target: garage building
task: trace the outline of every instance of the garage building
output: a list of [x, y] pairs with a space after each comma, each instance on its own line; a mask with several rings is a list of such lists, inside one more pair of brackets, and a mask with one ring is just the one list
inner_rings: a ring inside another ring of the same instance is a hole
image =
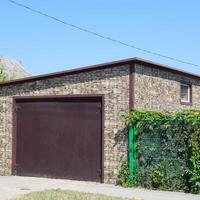
[[16, 175], [60, 178], [111, 183], [115, 183], [121, 162], [127, 158], [127, 147], [128, 143], [127, 139], [125, 125], [121, 119], [121, 116], [128, 113], [130, 109], [162, 111], [164, 110], [175, 111], [186, 109], [200, 109], [200, 76], [156, 63], [138, 58], [132, 58], [123, 60], [86, 67], [55, 73], [31, 77], [5, 82], [0, 84], [0, 175]]

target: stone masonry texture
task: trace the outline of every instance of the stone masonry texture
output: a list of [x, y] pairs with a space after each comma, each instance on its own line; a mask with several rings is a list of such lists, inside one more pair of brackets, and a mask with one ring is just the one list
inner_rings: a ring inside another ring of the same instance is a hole
[[107, 69], [81, 73], [78, 74], [38, 81], [20, 84], [2, 87], [0, 87], [0, 160], [0, 175], [11, 175], [12, 149], [12, 96], [28, 96], [51, 95], [70, 95], [77, 94], [75, 95], [96, 94], [104, 94], [105, 107], [104, 142], [104, 182], [109, 183], [114, 183], [120, 166], [121, 160], [126, 159], [127, 153], [127, 141], [123, 131], [125, 126], [120, 117], [122, 115], [128, 113], [129, 107], [129, 66], [122, 66], [118, 67], [110, 68]]
[[[162, 111], [179, 111], [185, 109], [200, 109], [200, 79], [195, 79], [169, 72], [165, 71], [155, 68], [141, 65], [137, 64], [135, 68], [135, 79], [134, 94], [135, 98], [134, 103], [135, 109], [141, 110]], [[186, 83], [191, 85], [192, 89], [192, 105], [188, 106], [189, 105], [182, 105], [180, 102], [180, 83]]]
[[[13, 96], [33, 96], [56, 95], [76, 95], [99, 94], [104, 94], [104, 111], [105, 115], [104, 128], [104, 183], [116, 183], [116, 180], [121, 162], [127, 158], [127, 148], [128, 144], [127, 137], [125, 133], [125, 125], [119, 117], [129, 112], [129, 65], [123, 65], [110, 68], [102, 69], [54, 78], [17, 84], [8, 86], [0, 86], [0, 175], [11, 175], [12, 153], [12, 127], [13, 123], [12, 118], [12, 114]], [[176, 111], [184, 109], [200, 109], [200, 79], [190, 78], [162, 70], [156, 68], [137, 64], [135, 69], [134, 82], [134, 108], [141, 110], [145, 110], [164, 111], [162, 110]], [[180, 82], [186, 82], [192, 85], [192, 106], [181, 105], [180, 100]]]

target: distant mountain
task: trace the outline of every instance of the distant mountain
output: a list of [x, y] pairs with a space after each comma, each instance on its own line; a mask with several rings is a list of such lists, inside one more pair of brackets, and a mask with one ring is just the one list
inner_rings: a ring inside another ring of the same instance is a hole
[[8, 79], [15, 79], [22, 78], [30, 76], [31, 75], [27, 72], [26, 71], [22, 66], [22, 65], [15, 60], [13, 59], [2, 57], [0, 57], [0, 69], [2, 68], [5, 74], [7, 75]]

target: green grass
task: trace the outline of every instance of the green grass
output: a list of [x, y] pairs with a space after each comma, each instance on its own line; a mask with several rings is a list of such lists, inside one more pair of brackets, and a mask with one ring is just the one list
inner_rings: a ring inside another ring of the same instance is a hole
[[11, 199], [12, 200], [134, 200], [136, 199], [126, 198], [120, 198], [94, 194], [88, 193], [77, 192], [65, 190], [44, 190], [46, 191], [34, 192], [21, 196]]

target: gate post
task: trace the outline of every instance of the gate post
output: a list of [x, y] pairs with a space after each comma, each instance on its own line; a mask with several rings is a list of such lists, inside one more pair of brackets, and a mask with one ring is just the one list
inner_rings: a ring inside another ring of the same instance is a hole
[[130, 125], [129, 128], [129, 169], [130, 179], [129, 181], [130, 185], [135, 185], [136, 183], [136, 125]]

